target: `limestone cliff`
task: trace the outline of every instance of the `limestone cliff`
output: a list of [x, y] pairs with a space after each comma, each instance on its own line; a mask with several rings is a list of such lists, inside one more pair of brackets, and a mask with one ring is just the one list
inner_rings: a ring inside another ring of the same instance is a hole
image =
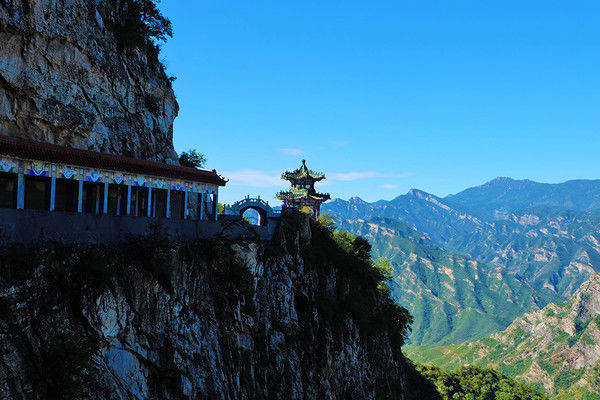
[[246, 240], [230, 241], [218, 239], [185, 244], [168, 243], [159, 233], [111, 248], [50, 245], [37, 248], [4, 248], [0, 263], [0, 398], [7, 399], [320, 399], [409, 399], [424, 393], [410, 382], [411, 371], [400, 351], [407, 315], [385, 298], [372, 269], [336, 243], [325, 229], [307, 218], [286, 216], [272, 244]]
[[100, 12], [103, 3], [96, 0], [4, 0], [0, 2], [0, 134], [27, 137], [54, 143], [160, 161], [175, 160], [176, 156], [172, 145], [173, 121], [179, 111], [170, 82], [157, 58], [141, 48], [120, 49], [114, 35], [108, 30]]

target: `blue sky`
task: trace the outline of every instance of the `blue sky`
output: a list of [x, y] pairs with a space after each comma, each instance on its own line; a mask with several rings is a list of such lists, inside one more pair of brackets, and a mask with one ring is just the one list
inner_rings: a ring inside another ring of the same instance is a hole
[[174, 87], [181, 110], [174, 127], [175, 150], [195, 148], [207, 155], [209, 169], [215, 168], [231, 181], [220, 196], [226, 203], [250, 194], [270, 199], [285, 184], [279, 180], [280, 171], [297, 167], [304, 157], [308, 165], [329, 175], [321, 189], [343, 199], [357, 195], [367, 200], [390, 199], [414, 187], [439, 195], [451, 194], [501, 175], [553, 183], [576, 178], [600, 178], [600, 5], [590, 1], [326, 1], [212, 1], [162, 0], [161, 9], [174, 25], [174, 37], [165, 44], [161, 56], [169, 74], [177, 77]]

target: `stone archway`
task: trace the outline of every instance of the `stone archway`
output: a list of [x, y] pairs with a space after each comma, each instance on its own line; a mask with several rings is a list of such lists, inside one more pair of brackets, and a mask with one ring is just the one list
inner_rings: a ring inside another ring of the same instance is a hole
[[270, 205], [259, 197], [251, 197], [247, 196], [247, 197], [234, 203], [229, 206], [226, 206], [225, 213], [229, 215], [235, 215], [242, 216], [246, 211], [251, 209], [256, 211], [259, 215], [259, 226], [268, 226], [268, 218], [275, 216], [275, 212]]
[[266, 226], [268, 221], [267, 212], [262, 208], [260, 208], [252, 206], [248, 206], [240, 210], [240, 215], [242, 216], [249, 210], [253, 210], [257, 212], [258, 214], [258, 221], [257, 225], [262, 226]]

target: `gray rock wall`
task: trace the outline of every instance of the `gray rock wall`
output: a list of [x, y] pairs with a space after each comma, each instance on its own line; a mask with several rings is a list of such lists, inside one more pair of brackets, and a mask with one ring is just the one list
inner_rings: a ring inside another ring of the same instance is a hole
[[0, 134], [27, 137], [59, 144], [159, 161], [176, 160], [172, 142], [173, 122], [179, 111], [170, 82], [160, 66], [148, 60], [144, 51], [136, 50], [118, 51], [115, 38], [106, 28], [95, 0], [0, 0]]
[[[352, 317], [338, 318], [342, 310], [322, 305], [337, 302], [351, 284], [341, 266], [310, 264], [308, 254], [318, 249], [307, 219], [294, 232], [279, 233], [270, 247], [255, 242], [237, 243], [212, 241], [176, 246], [140, 240], [122, 249], [110, 247], [103, 252], [85, 247], [17, 248], [2, 254], [0, 281], [0, 399], [196, 399], [248, 400], [268, 399], [338, 400], [413, 399], [418, 397], [418, 390], [410, 390], [404, 377], [407, 367], [399, 349], [394, 349], [385, 331], [367, 335]], [[172, 270], [162, 269], [161, 257], [168, 257]]]

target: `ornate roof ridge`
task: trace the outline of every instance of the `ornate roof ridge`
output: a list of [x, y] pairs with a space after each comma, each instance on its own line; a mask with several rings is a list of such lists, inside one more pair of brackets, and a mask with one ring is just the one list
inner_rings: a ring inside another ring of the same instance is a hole
[[321, 172], [315, 172], [310, 170], [306, 165], [306, 160], [302, 160], [302, 165], [298, 169], [291, 171], [286, 171], [282, 173], [281, 177], [285, 180], [289, 180], [300, 179], [308, 177], [316, 181], [321, 180], [325, 178], [325, 174]]

